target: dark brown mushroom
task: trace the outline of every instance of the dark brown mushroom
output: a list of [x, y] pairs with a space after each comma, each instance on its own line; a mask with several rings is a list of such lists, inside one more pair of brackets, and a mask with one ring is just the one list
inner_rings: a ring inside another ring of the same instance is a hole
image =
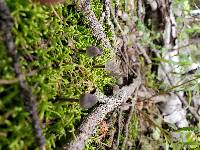
[[81, 107], [85, 109], [88, 109], [92, 107], [97, 103], [97, 99], [95, 95], [93, 94], [86, 93], [86, 94], [81, 95], [79, 101]]
[[94, 46], [91, 46], [86, 49], [86, 54], [91, 57], [96, 57], [101, 55], [103, 51], [103, 50]]

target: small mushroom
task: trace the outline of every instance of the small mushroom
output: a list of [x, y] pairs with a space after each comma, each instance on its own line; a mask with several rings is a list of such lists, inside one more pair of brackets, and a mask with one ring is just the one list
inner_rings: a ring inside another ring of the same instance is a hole
[[97, 103], [97, 99], [95, 95], [93, 94], [87, 93], [82, 95], [81, 95], [79, 100], [80, 106], [84, 109], [88, 109], [92, 107]]
[[103, 51], [103, 50], [94, 46], [91, 46], [86, 49], [86, 54], [91, 57], [96, 57], [101, 55]]

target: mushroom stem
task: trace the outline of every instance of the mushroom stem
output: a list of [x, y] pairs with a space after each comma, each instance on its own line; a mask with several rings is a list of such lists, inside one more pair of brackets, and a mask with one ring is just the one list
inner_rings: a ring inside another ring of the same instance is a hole
[[78, 53], [85, 54], [86, 54], [86, 50], [78, 50]]
[[61, 97], [57, 97], [56, 100], [62, 102], [79, 102], [79, 99], [73, 98], [69, 98]]
[[105, 68], [105, 65], [94, 65], [93, 68]]

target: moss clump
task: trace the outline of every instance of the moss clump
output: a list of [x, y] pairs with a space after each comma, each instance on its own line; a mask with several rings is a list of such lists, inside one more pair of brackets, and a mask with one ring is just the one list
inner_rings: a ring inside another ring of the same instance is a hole
[[[104, 64], [109, 58], [109, 50], [105, 50], [104, 55], [98, 58], [92, 59], [85, 55], [78, 52], [79, 49], [85, 50], [88, 46], [95, 45], [101, 47], [95, 37], [93, 36], [83, 18], [82, 14], [76, 10], [75, 6], [71, 5], [43, 6], [33, 3], [29, 0], [15, 0], [17, 1], [7, 0], [7, 3], [11, 11], [13, 19], [13, 33], [18, 52], [20, 56], [20, 65], [25, 75], [32, 74], [31, 76], [26, 76], [28, 83], [37, 99], [38, 111], [47, 141], [47, 149], [52, 149], [61, 146], [69, 139], [74, 137], [76, 127], [80, 124], [81, 119], [84, 114], [77, 103], [63, 102], [59, 102], [55, 97], [78, 98], [83, 93], [90, 90], [95, 86], [102, 89], [104, 85], [113, 83], [115, 81], [110, 77], [106, 76], [106, 72], [102, 69], [93, 69], [93, 65], [98, 64]], [[37, 146], [34, 140], [30, 119], [24, 108], [20, 94], [18, 83], [7, 85], [0, 85], [0, 149], [11, 149], [15, 150], [26, 149], [35, 149]], [[0, 79], [9, 80], [14, 79], [15, 75], [12, 66], [12, 61], [7, 55], [5, 47], [2, 38], [0, 38], [0, 59], [2, 60], [0, 64]], [[97, 2], [99, 7], [93, 7], [97, 16], [102, 8], [99, 1]]]

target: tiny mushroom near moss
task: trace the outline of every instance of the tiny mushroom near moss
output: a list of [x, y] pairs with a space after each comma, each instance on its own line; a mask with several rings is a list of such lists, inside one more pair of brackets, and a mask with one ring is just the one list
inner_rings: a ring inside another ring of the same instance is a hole
[[97, 103], [97, 99], [95, 95], [93, 94], [87, 93], [82, 95], [81, 94], [79, 101], [81, 107], [85, 109], [88, 109], [92, 107]]
[[94, 46], [91, 46], [86, 49], [86, 54], [91, 57], [96, 57], [101, 55], [103, 51], [103, 50]]

